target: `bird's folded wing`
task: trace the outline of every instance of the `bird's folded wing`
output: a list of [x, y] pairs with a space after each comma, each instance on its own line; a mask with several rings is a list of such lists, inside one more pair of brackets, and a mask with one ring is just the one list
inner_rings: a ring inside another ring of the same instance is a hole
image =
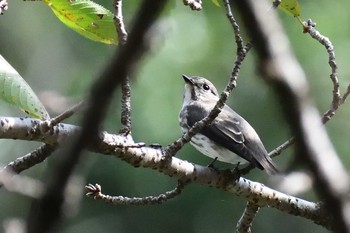
[[240, 129], [238, 124], [234, 121], [223, 121], [219, 122], [215, 120], [212, 124], [204, 128], [201, 133], [203, 134], [218, 144], [226, 148], [245, 159], [250, 162], [256, 165], [256, 161], [253, 156], [249, 149], [245, 144], [245, 139], [243, 134]]
[[[199, 132], [204, 135], [216, 143], [224, 147], [245, 159], [250, 162], [256, 165], [257, 163], [249, 149], [245, 144], [245, 138], [240, 128], [240, 122], [238, 118], [234, 118], [231, 113], [232, 110], [225, 106], [225, 107], [221, 113], [225, 119], [226, 111], [230, 111], [230, 117], [227, 118], [227, 120], [220, 120], [216, 119], [209, 125]], [[209, 112], [211, 111], [197, 105], [190, 105], [186, 107], [187, 115], [187, 123], [190, 128], [197, 122], [201, 120], [209, 114]]]

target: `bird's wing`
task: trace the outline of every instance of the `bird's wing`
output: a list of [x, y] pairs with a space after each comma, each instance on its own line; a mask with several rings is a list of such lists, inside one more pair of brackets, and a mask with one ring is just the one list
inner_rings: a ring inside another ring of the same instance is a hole
[[[222, 146], [226, 148], [260, 168], [262, 167], [256, 160], [253, 156], [250, 149], [245, 144], [246, 140], [244, 135], [241, 129], [241, 117], [226, 105], [220, 114], [223, 114], [220, 120], [217, 118], [209, 125], [199, 132], [204, 135], [213, 141]], [[191, 128], [197, 121], [201, 120], [208, 115], [210, 110], [209, 111], [197, 105], [189, 105], [187, 108], [187, 123]], [[234, 116], [238, 115], [238, 117]], [[224, 120], [221, 119], [224, 118]]]
[[248, 147], [247, 142], [245, 136], [241, 130], [240, 122], [236, 119], [232, 120], [216, 120], [210, 125], [203, 130], [203, 134], [209, 138], [217, 143], [233, 152], [246, 160], [252, 163], [257, 167], [262, 168], [255, 158], [252, 150]]

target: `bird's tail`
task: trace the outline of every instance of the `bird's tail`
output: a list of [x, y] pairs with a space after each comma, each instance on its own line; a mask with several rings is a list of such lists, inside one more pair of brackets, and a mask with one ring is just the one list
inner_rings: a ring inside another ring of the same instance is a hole
[[268, 155], [263, 161], [259, 161], [260, 165], [264, 168], [269, 175], [276, 175], [281, 173], [272, 160]]

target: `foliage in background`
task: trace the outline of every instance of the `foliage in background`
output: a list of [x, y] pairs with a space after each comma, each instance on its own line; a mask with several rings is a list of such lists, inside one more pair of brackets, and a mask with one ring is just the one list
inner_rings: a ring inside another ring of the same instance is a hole
[[49, 115], [45, 108], [29, 85], [27, 83], [9, 63], [0, 55], [0, 98], [5, 101], [20, 108], [21, 110], [34, 117], [46, 120], [49, 119]]

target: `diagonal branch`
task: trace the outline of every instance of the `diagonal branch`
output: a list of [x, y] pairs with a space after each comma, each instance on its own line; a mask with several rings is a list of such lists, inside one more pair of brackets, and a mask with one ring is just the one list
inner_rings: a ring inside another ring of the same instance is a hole
[[4, 170], [13, 172], [14, 174], [18, 174], [25, 170], [30, 168], [42, 162], [49, 156], [58, 148], [56, 147], [48, 144], [44, 144], [35, 150], [23, 156], [16, 159], [5, 166], [3, 170], [0, 171], [0, 173], [4, 171]]
[[[330, 107], [323, 115], [321, 119], [325, 125], [335, 114], [338, 108], [343, 104], [344, 104], [346, 99], [350, 93], [350, 84], [348, 87], [346, 92], [341, 97], [339, 86], [339, 81], [337, 75], [337, 71], [338, 69], [336, 64], [334, 48], [331, 41], [327, 37], [323, 36], [320, 32], [315, 29], [315, 24], [309, 19], [304, 24], [304, 32], [309, 33], [312, 38], [316, 40], [326, 48], [328, 55], [328, 63], [331, 68], [330, 78], [333, 84], [333, 91], [332, 89], [333, 96]], [[290, 139], [281, 145], [277, 148], [270, 152], [270, 156], [273, 157], [278, 155], [290, 146], [294, 144], [295, 140], [294, 138], [290, 138]]]
[[325, 200], [326, 205], [328, 209], [334, 216], [336, 220], [335, 228], [337, 232], [350, 232], [350, 220], [346, 214], [347, 213], [345, 201], [349, 191], [349, 178], [343, 167], [328, 138], [325, 130], [319, 118], [319, 114], [310, 99], [305, 75], [290, 50], [288, 41], [276, 16], [272, 13], [268, 14], [264, 13], [261, 9], [267, 9], [269, 4], [265, 1], [244, 0], [238, 2], [237, 6], [239, 7], [245, 22], [256, 44], [260, 66], [263, 77], [273, 85], [281, 101], [285, 115], [295, 135], [299, 154], [304, 155], [298, 159], [305, 163], [313, 174], [317, 185], [316, 189], [320, 197]]
[[224, 5], [226, 10], [226, 15], [231, 24], [234, 31], [236, 46], [237, 44], [237, 52], [242, 51], [244, 48], [244, 42], [240, 32], [240, 28], [233, 15], [230, 5], [229, 0], [223, 0]]
[[111, 61], [111, 63], [92, 87], [88, 102], [88, 106], [82, 121], [82, 131], [71, 142], [69, 148], [60, 154], [59, 159], [51, 171], [51, 175], [48, 175], [49, 179], [47, 183], [47, 188], [42, 197], [38, 202], [34, 203], [29, 213], [28, 226], [28, 233], [34, 233], [48, 232], [61, 218], [61, 210], [64, 198], [64, 190], [71, 175], [78, 163], [82, 154], [83, 149], [95, 141], [98, 137], [98, 130], [107, 110], [116, 87], [125, 79], [130, 70], [134, 69], [137, 62], [146, 49], [145, 35], [153, 23], [160, 14], [167, 0], [160, 1], [144, 0], [139, 11], [136, 15], [134, 26], [131, 31], [130, 36], [126, 45], [120, 48]]
[[[300, 216], [313, 221], [318, 224], [330, 229], [334, 228], [333, 222], [334, 220], [321, 205], [288, 195], [269, 188], [257, 182], [254, 182], [244, 178], [234, 180], [231, 173], [226, 171], [216, 171], [210, 168], [190, 163], [186, 161], [173, 157], [164, 162], [162, 148], [148, 147], [141, 143], [135, 143], [122, 135], [109, 134], [106, 132], [101, 132], [97, 141], [89, 147], [90, 151], [112, 156], [117, 157], [137, 168], [142, 167], [152, 169], [186, 183], [195, 183], [214, 187], [225, 190], [243, 198], [259, 206], [268, 206], [296, 216]], [[27, 135], [31, 128], [35, 125], [39, 126], [45, 122], [38, 119], [26, 118], [27, 119], [17, 118], [0, 117], [0, 138], [14, 138], [28, 140], [41, 141], [53, 143], [61, 142], [73, 135], [79, 133], [82, 129], [76, 126], [61, 123], [56, 126], [50, 131], [40, 131], [41, 127], [36, 131], [31, 132]], [[12, 135], [15, 130], [17, 135]]]
[[66, 110], [62, 113], [55, 117], [49, 120], [48, 127], [51, 127], [56, 125], [66, 119], [70, 117], [75, 114], [75, 113], [83, 110], [86, 106], [85, 102], [83, 101], [82, 101], [77, 104]]
[[197, 122], [180, 138], [165, 148], [164, 152], [165, 156], [165, 159], [169, 158], [174, 155], [187, 143], [191, 140], [191, 138], [204, 128], [205, 126], [210, 124], [220, 113], [233, 89], [236, 87], [236, 83], [240, 69], [241, 65], [252, 46], [249, 42], [246, 46], [242, 46], [243, 41], [241, 36], [239, 27], [234, 17], [230, 8], [229, 4], [225, 4], [226, 8], [228, 12], [228, 17], [233, 26], [235, 36], [237, 45], [237, 54], [232, 71], [230, 79], [228, 83], [223, 91], [220, 96], [219, 100], [211, 111], [208, 116]]
[[236, 229], [236, 233], [251, 233], [251, 231], [252, 223], [254, 219], [260, 208], [260, 207], [256, 205], [251, 202], [248, 202], [244, 211], [242, 215], [237, 224]]

